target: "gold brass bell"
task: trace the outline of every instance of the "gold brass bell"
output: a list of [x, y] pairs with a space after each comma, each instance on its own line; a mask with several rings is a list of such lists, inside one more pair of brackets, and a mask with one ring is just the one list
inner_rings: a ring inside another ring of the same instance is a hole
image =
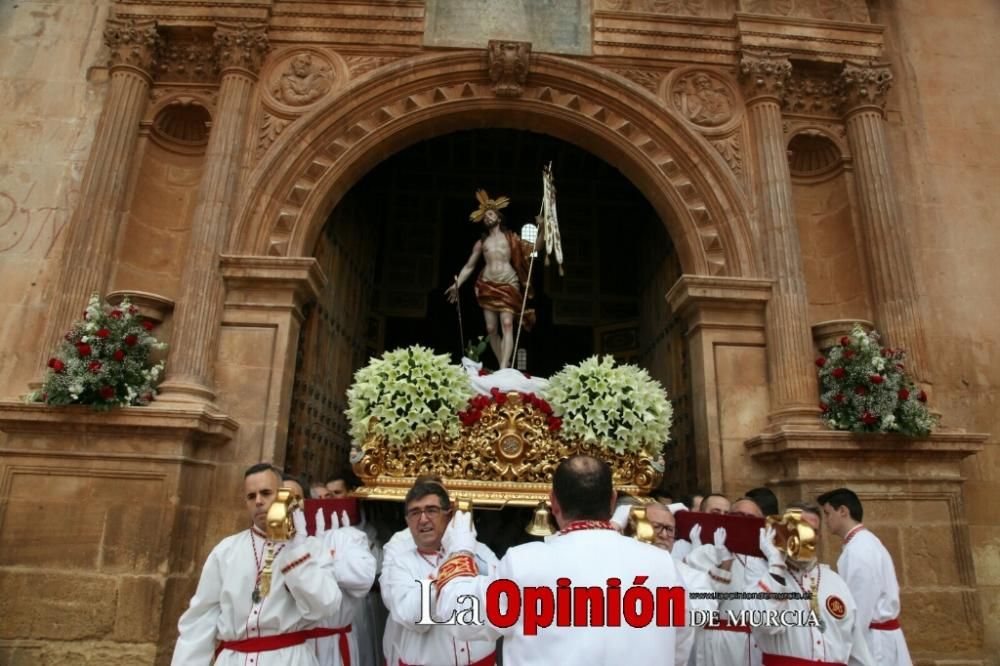
[[267, 513], [267, 536], [270, 541], [279, 542], [288, 541], [296, 533], [291, 517], [294, 510], [301, 508], [300, 502], [292, 495], [292, 491], [288, 488], [279, 488], [275, 499]]
[[541, 500], [535, 508], [532, 520], [525, 529], [526, 533], [532, 536], [542, 537], [549, 536], [555, 533], [552, 525], [550, 512], [546, 501]]
[[646, 506], [640, 504], [632, 506], [629, 514], [627, 527], [624, 533], [632, 537], [641, 542], [651, 544], [655, 542], [655, 532], [646, 515]]
[[774, 546], [785, 552], [787, 558], [798, 561], [808, 561], [816, 557], [817, 536], [815, 529], [802, 518], [803, 511], [799, 509], [787, 509], [782, 516], [774, 515], [766, 517], [766, 524], [775, 528]]

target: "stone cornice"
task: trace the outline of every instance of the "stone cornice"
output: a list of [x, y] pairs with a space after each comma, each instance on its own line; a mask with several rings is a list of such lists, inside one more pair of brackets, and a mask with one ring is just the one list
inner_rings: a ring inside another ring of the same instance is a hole
[[772, 99], [780, 101], [784, 97], [786, 85], [791, 75], [792, 66], [787, 54], [768, 51], [759, 51], [744, 49], [741, 55], [740, 66], [740, 79], [745, 97], [748, 103], [762, 99]]
[[745, 445], [750, 455], [757, 460], [766, 461], [788, 458], [801, 458], [822, 459], [826, 458], [877, 459], [896, 458], [958, 461], [982, 451], [990, 435], [979, 433], [936, 432], [923, 439], [913, 439], [898, 435], [874, 433], [864, 434], [828, 430], [786, 431], [763, 434], [746, 441]]
[[269, 49], [269, 44], [265, 24], [235, 23], [223, 23], [219, 22], [214, 37], [215, 53], [219, 70], [223, 75], [234, 70], [245, 73], [255, 78], [259, 72], [264, 58]]
[[222, 255], [221, 260], [221, 271], [227, 288], [226, 307], [278, 309], [291, 308], [301, 318], [304, 305], [317, 299], [328, 280], [314, 257], [271, 257]]
[[178, 439], [220, 445], [232, 439], [238, 428], [238, 423], [229, 416], [194, 406], [170, 408], [156, 406], [119, 408], [106, 412], [96, 412], [89, 407], [80, 405], [60, 407], [14, 402], [0, 402], [0, 432], [63, 433], [69, 436], [82, 436], [95, 435], [104, 437], [143, 436], [151, 440]]
[[839, 108], [846, 114], [865, 108], [874, 108], [880, 113], [884, 110], [887, 96], [893, 79], [889, 63], [845, 61], [837, 85]]
[[109, 49], [109, 67], [112, 71], [118, 68], [128, 68], [136, 71], [150, 80], [163, 41], [158, 33], [156, 21], [151, 19], [109, 18], [104, 31], [104, 41]]

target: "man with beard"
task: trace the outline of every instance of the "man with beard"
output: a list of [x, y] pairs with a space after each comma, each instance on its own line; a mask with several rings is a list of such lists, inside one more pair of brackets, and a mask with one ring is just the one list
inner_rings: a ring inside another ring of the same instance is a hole
[[[472, 221], [484, 223], [485, 229], [482, 238], [476, 242], [468, 260], [445, 293], [450, 303], [457, 303], [459, 289], [475, 269], [482, 255], [486, 265], [477, 278], [475, 288], [477, 301], [483, 310], [489, 342], [502, 370], [509, 367], [514, 343], [514, 318], [522, 311], [524, 289], [528, 289], [528, 260], [534, 248], [533, 244], [521, 240], [519, 236], [505, 226], [500, 210], [510, 203], [505, 195], [491, 200], [483, 189], [475, 194], [481, 206], [469, 216]], [[531, 331], [536, 313], [531, 309], [525, 311], [521, 322], [524, 329]]]

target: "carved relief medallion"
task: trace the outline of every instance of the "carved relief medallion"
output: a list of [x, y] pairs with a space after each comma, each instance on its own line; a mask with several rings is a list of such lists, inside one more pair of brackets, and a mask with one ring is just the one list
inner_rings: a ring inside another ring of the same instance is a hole
[[724, 83], [713, 74], [702, 70], [698, 70], [676, 77], [670, 89], [669, 99], [674, 108], [691, 123], [704, 127], [718, 127], [724, 125], [733, 118], [735, 102], [733, 93]]
[[495, 40], [490, 40], [488, 44], [488, 52], [489, 74], [496, 96], [516, 97], [521, 95], [529, 73], [531, 44], [527, 42], [522, 42]]
[[316, 48], [291, 48], [278, 54], [271, 63], [266, 74], [266, 97], [279, 110], [299, 113], [324, 98], [343, 85], [347, 78], [346, 66], [341, 58], [332, 53]]

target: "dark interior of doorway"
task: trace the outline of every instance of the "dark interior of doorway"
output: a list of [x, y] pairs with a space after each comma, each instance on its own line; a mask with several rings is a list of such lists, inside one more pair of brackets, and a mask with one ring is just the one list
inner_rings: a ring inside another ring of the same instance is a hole
[[[595, 348], [595, 329], [638, 320], [638, 296], [641, 277], [636, 248], [644, 224], [662, 227], [654, 210], [638, 190], [613, 166], [570, 143], [546, 135], [510, 129], [485, 129], [452, 133], [417, 144], [386, 159], [360, 181], [351, 194], [360, 198], [368, 219], [377, 219], [381, 233], [375, 276], [376, 294], [373, 310], [384, 322], [383, 350], [419, 343], [460, 358], [460, 330], [455, 306], [448, 304], [442, 294], [466, 261], [482, 227], [469, 221], [469, 213], [477, 207], [474, 192], [482, 187], [493, 197], [506, 194], [512, 202], [503, 212], [508, 226], [517, 231], [537, 215], [542, 197], [541, 167], [551, 161], [555, 176], [559, 217], [565, 255], [565, 277], [559, 277], [554, 263], [547, 269], [537, 260], [532, 281], [536, 295], [532, 303], [538, 318], [534, 331], [522, 335], [520, 347], [527, 351], [527, 371], [547, 377], [567, 363], [577, 362], [600, 350]], [[471, 288], [477, 271], [461, 291], [461, 315], [465, 341], [485, 334], [485, 325]], [[499, 364], [488, 351], [484, 363], [494, 369]]]

